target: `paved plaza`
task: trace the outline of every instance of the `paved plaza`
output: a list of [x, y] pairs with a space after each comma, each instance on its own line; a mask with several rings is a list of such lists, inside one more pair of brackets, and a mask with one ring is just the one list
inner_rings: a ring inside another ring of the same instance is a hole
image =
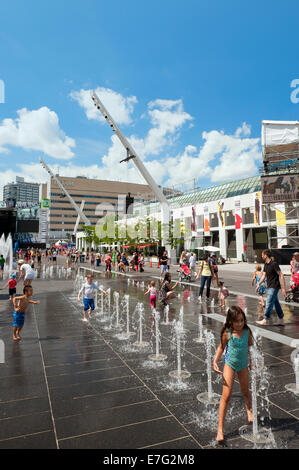
[[[182, 381], [170, 377], [169, 372], [177, 368], [177, 351], [171, 325], [160, 325], [161, 335], [160, 350], [168, 358], [158, 364], [147, 357], [154, 351], [153, 324], [148, 298], [143, 295], [149, 279], [159, 277], [159, 270], [147, 268], [147, 273], [112, 274], [109, 279], [100, 267], [98, 273], [94, 273], [97, 282], [119, 294], [120, 305], [125, 294], [129, 294], [130, 319], [133, 332], [137, 303], [144, 302], [145, 316], [143, 328], [143, 340], [149, 342], [148, 348], [135, 348], [136, 335], [129, 340], [121, 339], [120, 332], [110, 327], [110, 321], [104, 321], [98, 310], [87, 324], [82, 321], [82, 305], [77, 302], [74, 287], [76, 272], [69, 274], [61, 267], [41, 270], [33, 284], [33, 299], [41, 300], [39, 305], [32, 305], [27, 315], [20, 343], [12, 341], [12, 308], [6, 290], [0, 290], [0, 338], [5, 342], [5, 363], [0, 365], [0, 449], [216, 449], [218, 406], [198, 402], [197, 395], [208, 390], [206, 344], [193, 342], [199, 334], [199, 315], [204, 329], [213, 332], [216, 347], [225, 316], [217, 304], [198, 303], [198, 283], [180, 284], [176, 290], [178, 296], [170, 303], [169, 322], [178, 318], [182, 306], [184, 310], [185, 345], [181, 366], [192, 375]], [[271, 430], [271, 443], [258, 446], [280, 449], [299, 449], [299, 396], [285, 390], [285, 385], [295, 382], [295, 377], [291, 357], [295, 340], [299, 340], [299, 307], [283, 303], [286, 325], [254, 328], [260, 335], [260, 345], [267, 370], [265, 386], [259, 390], [258, 405], [258, 425]], [[221, 276], [230, 287], [229, 305], [237, 304], [246, 309], [249, 326], [253, 327], [258, 315], [258, 300], [249, 284], [254, 265], [247, 272], [236, 267], [220, 269]], [[225, 447], [231, 449], [250, 449], [257, 446], [240, 436], [239, 428], [247, 423], [245, 407], [237, 380], [225, 424]], [[221, 394], [222, 385], [218, 375], [212, 372], [213, 393]], [[113, 312], [113, 294], [110, 308]], [[216, 289], [211, 292], [216, 298]]]

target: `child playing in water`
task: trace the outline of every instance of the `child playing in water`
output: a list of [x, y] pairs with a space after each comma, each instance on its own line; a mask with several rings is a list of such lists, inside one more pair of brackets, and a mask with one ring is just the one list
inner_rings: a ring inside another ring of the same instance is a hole
[[[262, 269], [260, 265], [257, 265], [256, 268], [255, 272], [253, 273], [252, 280], [252, 286], [253, 286], [255, 282], [255, 286], [256, 288], [262, 276]], [[257, 292], [259, 296], [259, 302], [263, 309], [265, 306], [265, 302], [263, 296], [265, 294], [266, 290], [266, 285], [264, 281], [259, 287]]]
[[99, 287], [93, 281], [93, 277], [90, 273], [86, 277], [86, 281], [81, 288], [78, 294], [78, 299], [77, 299], [80, 303], [80, 296], [82, 292], [83, 294], [84, 310], [84, 316], [83, 321], [86, 322], [88, 321], [87, 316], [87, 310], [88, 312], [89, 318], [92, 318], [91, 311], [93, 311], [95, 307], [94, 300], [94, 291], [97, 290], [107, 295], [108, 293], [109, 292], [105, 291]]
[[[231, 306], [228, 310], [225, 324], [221, 331], [221, 341], [218, 347], [214, 358], [213, 365], [214, 371], [218, 374], [222, 374], [223, 378], [223, 389], [219, 409], [217, 441], [219, 443], [224, 442], [223, 431], [224, 420], [234, 384], [235, 373], [237, 372], [241, 391], [245, 399], [248, 422], [252, 423], [253, 419], [251, 409], [251, 400], [249, 390], [248, 353], [249, 347], [253, 345], [252, 333], [248, 326], [244, 312], [239, 306]], [[226, 348], [223, 372], [219, 371], [218, 362]]]
[[125, 266], [123, 262], [121, 260], [118, 265], [118, 268], [119, 272], [124, 273], [125, 273]]
[[223, 281], [219, 281], [219, 287], [218, 300], [220, 297], [221, 304], [221, 308], [225, 308], [226, 298], [228, 297], [229, 293], [228, 289], [224, 286], [224, 282]]
[[175, 293], [172, 291], [177, 287], [178, 283], [177, 281], [172, 287], [170, 283], [171, 281], [171, 275], [168, 271], [164, 276], [164, 280], [160, 288], [159, 295], [159, 302], [164, 306], [166, 306], [169, 302], [169, 300], [175, 297]]
[[17, 287], [16, 275], [17, 274], [13, 273], [10, 278], [9, 280], [4, 287], [9, 287], [9, 301], [13, 299], [15, 297], [16, 293], [16, 285]]
[[150, 283], [150, 287], [144, 295], [150, 294], [150, 305], [151, 309], [156, 309], [156, 303], [157, 291], [155, 285], [155, 281], [152, 280]]
[[14, 297], [13, 299], [14, 311], [13, 316], [14, 320], [13, 325], [13, 337], [14, 341], [21, 340], [20, 332], [23, 327], [24, 323], [26, 309], [28, 308], [29, 304], [39, 304], [41, 301], [37, 301], [29, 300], [33, 292], [32, 286], [26, 285], [23, 290], [24, 295], [19, 297]]

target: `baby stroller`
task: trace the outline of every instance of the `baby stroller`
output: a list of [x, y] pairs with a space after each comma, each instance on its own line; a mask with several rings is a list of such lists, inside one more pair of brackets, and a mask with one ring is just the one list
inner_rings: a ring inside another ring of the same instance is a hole
[[180, 266], [179, 273], [179, 281], [186, 281], [190, 282], [191, 280], [191, 272], [188, 266], [184, 264]]
[[290, 285], [290, 289], [287, 293], [287, 295], [285, 299], [286, 302], [292, 302], [290, 301], [299, 302], [299, 271], [296, 271], [291, 277]]

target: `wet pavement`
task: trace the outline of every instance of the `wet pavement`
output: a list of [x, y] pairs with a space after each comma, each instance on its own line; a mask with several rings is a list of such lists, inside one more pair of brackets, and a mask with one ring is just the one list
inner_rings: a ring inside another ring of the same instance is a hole
[[[87, 324], [82, 321], [82, 305], [77, 302], [74, 290], [74, 272], [65, 280], [66, 272], [54, 269], [35, 281], [33, 299], [40, 299], [40, 305], [32, 305], [27, 313], [21, 341], [17, 343], [12, 341], [12, 308], [4, 291], [0, 291], [0, 338], [5, 342], [5, 363], [0, 365], [0, 448], [55, 449], [210, 449], [216, 448], [218, 405], [205, 405], [197, 400], [197, 395], [208, 390], [206, 356], [206, 346], [193, 341], [198, 335], [198, 316], [202, 316], [203, 328], [212, 332], [217, 346], [225, 316], [215, 300], [215, 305], [197, 303], [198, 285], [181, 285], [177, 289], [177, 297], [170, 303], [169, 320], [177, 319], [182, 305], [184, 309], [184, 326], [186, 330], [182, 367], [191, 373], [191, 377], [179, 382], [169, 376], [169, 372], [177, 368], [176, 347], [171, 325], [161, 325], [161, 352], [168, 358], [160, 364], [147, 358], [154, 350], [154, 324], [149, 305], [149, 300], [144, 293], [149, 276], [133, 273], [128, 276], [113, 275], [108, 279], [104, 273], [95, 274], [96, 280], [106, 288], [119, 292], [120, 303], [125, 294], [129, 294], [131, 330], [137, 333], [138, 317], [135, 308], [138, 302], [144, 302], [145, 316], [143, 328], [143, 340], [149, 342], [149, 347], [145, 349], [134, 346], [137, 335], [128, 340], [120, 339], [119, 332], [110, 327], [112, 321], [103, 322], [98, 298], [98, 311]], [[299, 339], [299, 308], [292, 305], [282, 304], [287, 326], [255, 329], [261, 334], [260, 344], [267, 370], [267, 382], [258, 397], [259, 425], [272, 429], [272, 442], [265, 447], [281, 449], [299, 449], [299, 396], [285, 390], [285, 385], [296, 381], [290, 356], [293, 350], [292, 341]], [[245, 407], [236, 378], [234, 391], [225, 424], [226, 448], [247, 449], [256, 446], [239, 436], [239, 428], [247, 423]], [[253, 326], [258, 316], [258, 299], [244, 295], [230, 295], [229, 304], [237, 304], [246, 309], [249, 326]], [[219, 376], [212, 372], [213, 393], [221, 394], [222, 385]], [[120, 308], [121, 317], [125, 324], [125, 317]], [[113, 295], [110, 306], [113, 311]], [[105, 312], [108, 306], [105, 298]]]

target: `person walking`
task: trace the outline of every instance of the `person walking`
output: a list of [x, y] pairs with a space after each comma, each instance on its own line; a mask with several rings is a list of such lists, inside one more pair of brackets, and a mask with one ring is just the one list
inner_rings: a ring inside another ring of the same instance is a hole
[[[257, 286], [261, 278], [262, 274], [261, 275], [262, 269], [260, 265], [257, 265], [256, 268], [255, 272], [253, 273], [252, 280], [252, 286]], [[266, 285], [264, 281], [260, 286], [257, 292], [259, 296], [259, 302], [262, 308], [266, 307], [265, 306], [265, 302], [263, 296], [266, 292]]]
[[214, 288], [215, 286], [215, 281], [216, 279], [217, 286], [218, 288], [219, 284], [218, 273], [218, 268], [216, 260], [216, 256], [213, 252], [210, 256], [210, 262], [212, 266], [214, 274], [213, 285]]
[[169, 261], [166, 250], [164, 251], [162, 256], [161, 256], [159, 260], [160, 266], [160, 283], [162, 280], [162, 278], [165, 273], [168, 273], [169, 269]]
[[32, 268], [30, 264], [24, 262], [24, 260], [19, 260], [18, 263], [19, 269], [19, 273], [18, 282], [17, 280], [18, 283], [23, 276], [24, 276], [24, 286], [33, 284], [32, 283], [32, 279], [33, 280], [35, 276], [35, 272]]
[[212, 281], [214, 277], [214, 273], [213, 268], [210, 262], [209, 261], [209, 255], [205, 254], [201, 263], [201, 266], [196, 278], [197, 281], [201, 276], [201, 282], [200, 286], [199, 297], [200, 301], [202, 300], [202, 296], [205, 284], [207, 281], [206, 297], [207, 301], [209, 301], [210, 295], [210, 291], [211, 281]]
[[281, 287], [284, 296], [286, 296], [285, 280], [283, 275], [277, 262], [272, 259], [272, 254], [269, 249], [265, 249], [262, 253], [262, 258], [264, 261], [264, 270], [262, 275], [259, 281], [256, 286], [256, 291], [258, 294], [259, 289], [263, 282], [267, 279], [267, 295], [266, 306], [263, 319], [255, 322], [258, 324], [264, 326], [268, 325], [271, 315], [274, 306], [278, 317], [278, 321], [273, 324], [279, 326], [284, 326], [284, 314], [278, 299], [278, 294]]
[[192, 279], [193, 281], [196, 276], [196, 271], [195, 273], [196, 265], [196, 255], [193, 253], [192, 252], [189, 260], [190, 264], [191, 277], [191, 281]]

